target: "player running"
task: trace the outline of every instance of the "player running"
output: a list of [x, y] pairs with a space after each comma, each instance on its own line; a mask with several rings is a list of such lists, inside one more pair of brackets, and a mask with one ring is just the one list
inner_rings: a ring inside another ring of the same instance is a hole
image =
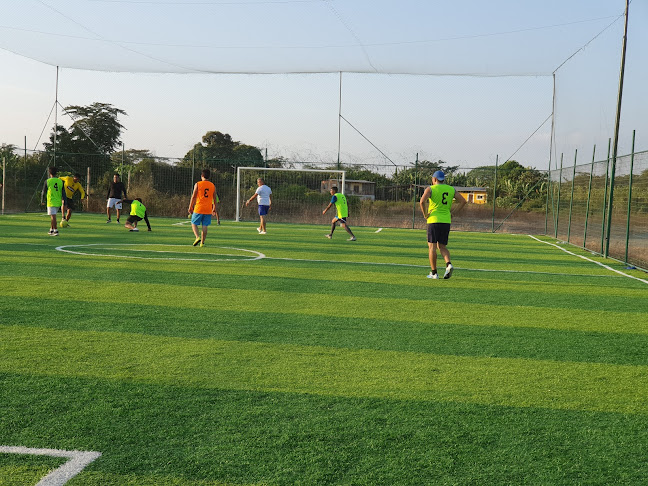
[[76, 204], [73, 198], [76, 192], [80, 192], [80, 199], [82, 200], [87, 196], [80, 182], [80, 174], [76, 173], [72, 176], [64, 176], [60, 177], [64, 184], [67, 202], [67, 213], [63, 212], [61, 225], [64, 227], [69, 225], [68, 224], [72, 214], [72, 210], [76, 210]]
[[[219, 201], [214, 184], [208, 180], [211, 174], [209, 169], [204, 169], [201, 173], [201, 181], [195, 183], [189, 207], [188, 212], [191, 217], [192, 229], [195, 236], [195, 240], [193, 246], [200, 244], [200, 247], [204, 247], [209, 225], [211, 224], [212, 215], [217, 216], [217, 205]], [[199, 236], [198, 225], [201, 225], [201, 233]]]
[[[451, 186], [444, 184], [445, 176], [443, 172], [439, 170], [433, 174], [432, 185], [426, 188], [420, 200], [420, 207], [424, 217], [427, 218], [427, 234], [431, 271], [427, 278], [438, 279], [437, 268], [437, 247], [445, 261], [446, 267], [443, 279], [448, 279], [452, 276], [453, 268], [447, 247], [451, 223], [451, 210], [453, 203], [453, 199], [457, 201], [456, 212], [462, 209], [466, 202], [465, 198]], [[427, 213], [423, 205], [429, 198], [429, 205]]]
[[337, 223], [339, 222], [351, 237], [347, 241], [356, 241], [356, 238], [348, 225], [346, 220], [348, 217], [348, 203], [345, 195], [337, 192], [338, 188], [334, 186], [329, 190], [332, 197], [330, 202], [322, 214], [324, 215], [334, 204], [338, 213], [336, 215], [333, 219], [330, 233], [325, 235], [329, 239], [331, 239]]

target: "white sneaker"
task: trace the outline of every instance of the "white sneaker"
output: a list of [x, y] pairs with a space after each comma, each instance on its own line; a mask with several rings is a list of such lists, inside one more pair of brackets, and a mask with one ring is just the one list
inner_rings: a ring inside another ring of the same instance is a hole
[[430, 272], [427, 276], [427, 278], [432, 279], [439, 279], [439, 278], [438, 274], [432, 274], [432, 272]]
[[266, 231], [260, 231], [259, 234], [265, 235], [266, 233]]
[[452, 264], [449, 264], [446, 268], [443, 279], [447, 279], [451, 278], [453, 272], [453, 268]]
[[131, 232], [139, 232], [139, 229], [138, 228], [134, 228], [129, 230]]
[[330, 234], [326, 234], [325, 237], [329, 239], [332, 239], [332, 235]]
[[258, 233], [261, 233], [262, 231], [260, 227], [258, 227], [257, 230]]
[[349, 241], [356, 241], [356, 237], [352, 237], [347, 240]]

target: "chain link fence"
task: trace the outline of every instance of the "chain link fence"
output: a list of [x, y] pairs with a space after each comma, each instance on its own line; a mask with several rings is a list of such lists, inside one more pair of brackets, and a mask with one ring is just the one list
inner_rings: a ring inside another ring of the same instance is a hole
[[[609, 240], [609, 256], [644, 268], [648, 267], [648, 151], [617, 157], [615, 181], [610, 180], [610, 163], [608, 159], [582, 163], [583, 154], [576, 154], [570, 163], [562, 156], [561, 168], [543, 172], [518, 166], [511, 170], [507, 164], [455, 170], [447, 174], [446, 182], [454, 186], [469, 201], [464, 210], [453, 218], [453, 229], [466, 231], [547, 234], [597, 253], [604, 253]], [[221, 201], [219, 209], [221, 219], [232, 220], [236, 215], [236, 167], [255, 164], [245, 160], [201, 160], [199, 164], [180, 159], [147, 156], [137, 160], [119, 153], [109, 155], [57, 153], [56, 165], [62, 175], [78, 173], [89, 198], [77, 206], [81, 212], [104, 213], [109, 185], [115, 173], [120, 175], [130, 198], [142, 198], [152, 216], [185, 217], [193, 186], [204, 167], [209, 167]], [[431, 181], [431, 168], [413, 163], [406, 166], [346, 165], [346, 193], [349, 199], [352, 226], [424, 228], [426, 221], [419, 207], [419, 199]], [[54, 157], [50, 153], [26, 150], [21, 153], [12, 152], [3, 157], [2, 213], [41, 211], [41, 191]], [[287, 196], [274, 198], [272, 220], [289, 222], [320, 222], [319, 214], [328, 201], [322, 180], [313, 181], [303, 188], [296, 187], [294, 177], [273, 180], [275, 194]], [[281, 161], [282, 168], [336, 170], [337, 165]], [[607, 218], [610, 189], [614, 183], [614, 195], [609, 232]], [[255, 187], [244, 187], [242, 197], [250, 198]], [[249, 211], [243, 215], [250, 220], [255, 215]]]

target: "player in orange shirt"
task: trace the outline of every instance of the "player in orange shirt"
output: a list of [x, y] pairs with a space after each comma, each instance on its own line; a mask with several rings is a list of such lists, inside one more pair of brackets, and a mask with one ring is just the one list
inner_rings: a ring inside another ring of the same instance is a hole
[[[200, 244], [200, 248], [204, 246], [208, 228], [211, 223], [212, 215], [216, 216], [217, 210], [217, 202], [218, 198], [214, 184], [209, 181], [210, 173], [210, 169], [204, 169], [201, 174], [201, 180], [195, 184], [189, 207], [188, 212], [191, 217], [192, 229], [195, 236], [195, 240], [193, 246]], [[200, 236], [198, 230], [198, 225], [202, 226]]]

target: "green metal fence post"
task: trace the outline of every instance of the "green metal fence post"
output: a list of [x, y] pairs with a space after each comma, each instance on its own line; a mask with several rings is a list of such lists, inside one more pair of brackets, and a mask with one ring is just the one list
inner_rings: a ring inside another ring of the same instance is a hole
[[605, 180], [604, 189], [603, 203], [602, 224], [601, 245], [600, 249], [600, 253], [603, 254], [604, 248], [605, 235], [606, 223], [606, 209], [607, 195], [607, 191], [609, 172], [610, 159], [611, 141], [611, 137], [608, 143], [608, 148], [607, 163]]
[[558, 229], [560, 209], [560, 202], [561, 190], [562, 180], [563, 158], [564, 153], [561, 153], [560, 166], [558, 184], [557, 207], [555, 225], [555, 234], [554, 236], [557, 240], [558, 234]]
[[571, 192], [569, 212], [568, 226], [567, 237], [567, 241], [569, 244], [570, 240], [571, 226], [573, 205], [574, 193], [575, 177], [576, 171], [577, 155], [578, 151], [576, 148], [575, 153], [574, 164], [573, 168], [572, 181]]
[[191, 179], [190, 190], [189, 188], [190, 194], [193, 194], [193, 186], [195, 183], [194, 173], [195, 169], [195, 147], [192, 151], [192, 164]]
[[545, 210], [545, 227], [544, 234], [546, 235], [548, 231], [548, 205], [549, 201], [550, 179], [550, 169], [547, 173], [547, 182], [546, 187], [547, 193], [546, 197]]
[[586, 246], [586, 242], [588, 221], [590, 203], [593, 173], [595, 158], [596, 149], [596, 145], [594, 145], [592, 159], [590, 174], [589, 180], [587, 200], [586, 206], [585, 223], [583, 244], [583, 248], [587, 247]]
[[413, 202], [412, 225], [412, 229], [416, 228], [415, 227], [416, 202], [417, 192], [417, 187], [416, 182], [417, 184], [418, 166], [418, 152], [416, 155], [415, 167], [414, 178], [413, 193], [412, 198]]
[[493, 187], [493, 200], [492, 221], [492, 231], [494, 234], [495, 228], [495, 219], [496, 197], [497, 178], [498, 164], [498, 155], [496, 155], [496, 161], [494, 178]]
[[632, 141], [632, 147], [630, 165], [628, 196], [627, 215], [626, 228], [625, 251], [625, 256], [624, 260], [627, 264], [628, 262], [629, 232], [630, 230], [630, 217], [631, 205], [632, 191], [633, 169], [634, 158], [635, 148], [635, 130], [633, 130]]

